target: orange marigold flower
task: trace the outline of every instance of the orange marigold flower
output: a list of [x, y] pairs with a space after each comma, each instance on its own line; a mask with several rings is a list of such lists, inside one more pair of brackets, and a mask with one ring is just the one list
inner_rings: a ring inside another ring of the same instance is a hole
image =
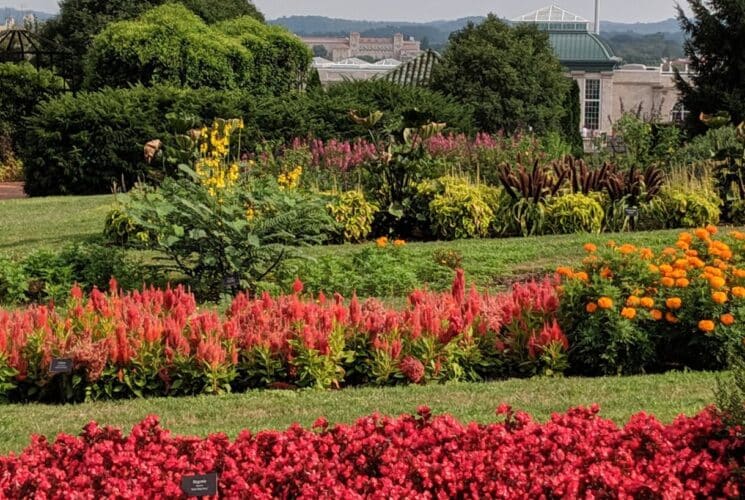
[[640, 300], [637, 296], [631, 295], [633, 296], [629, 296], [626, 302], [626, 306], [631, 307], [638, 307], [640, 304]]
[[598, 306], [602, 309], [609, 309], [613, 307], [613, 301], [611, 298], [607, 297], [601, 297], [598, 301]]
[[690, 257], [689, 260], [690, 265], [695, 268], [699, 269], [705, 267], [705, 263], [700, 259], [697, 257]]
[[710, 320], [701, 320], [698, 324], [698, 328], [702, 331], [708, 333], [713, 332], [716, 326], [714, 322]]
[[712, 225], [708, 225], [705, 229], [709, 234], [713, 235], [717, 234], [718, 230], [718, 229], [716, 226]]
[[731, 313], [727, 313], [722, 315], [721, 314], [720, 320], [722, 324], [726, 326], [730, 326], [735, 323], [735, 318]]
[[708, 231], [703, 228], [699, 228], [694, 231], [694, 233], [698, 239], [705, 241], [709, 239], [710, 239], [710, 235]]
[[597, 247], [595, 244], [591, 243], [586, 243], [583, 248], [584, 248], [585, 251], [589, 253], [593, 253], [597, 251]]
[[727, 281], [723, 278], [719, 276], [714, 276], [709, 279], [710, 286], [715, 289], [719, 289], [725, 286], [726, 282]]
[[627, 308], [623, 308], [621, 312], [621, 316], [627, 319], [632, 320], [636, 317], [637, 313], [637, 309], [630, 307], [625, 307]]
[[589, 276], [586, 272], [582, 271], [581, 271], [574, 274], [574, 278], [585, 282], [589, 281]]
[[673, 265], [676, 269], [681, 270], [685, 270], [689, 267], [689, 263], [688, 259], [680, 258], [681, 259], [676, 259]]
[[668, 247], [664, 249], [662, 253], [666, 256], [672, 256], [677, 254], [678, 252], [678, 250], [676, 248]]
[[734, 269], [733, 272], [734, 276], [740, 279], [745, 278], [745, 270], [741, 269]]
[[716, 304], [720, 304], [720, 305], [724, 304], [728, 301], [728, 297], [726, 293], [724, 292], [718, 291], [713, 293], [712, 294], [712, 299]]
[[689, 243], [682, 241], [677, 241], [675, 245], [677, 247], [682, 250], [688, 250], [689, 248]]
[[652, 309], [651, 311], [650, 309], [650, 314], [651, 318], [655, 321], [660, 321], [663, 317], [663, 312], [657, 309]]
[[672, 266], [671, 266], [668, 264], [663, 264], [659, 266], [660, 273], [661, 271], [663, 274], [667, 274], [672, 272], [673, 270]]
[[682, 232], [679, 236], [679, 240], [687, 243], [691, 243], [692, 241], [692, 236], [690, 233], [686, 232]]
[[671, 297], [667, 299], [665, 303], [667, 308], [673, 310], [677, 310], [681, 308], [682, 306], [682, 301], [680, 298], [676, 297]]
[[572, 269], [568, 267], [560, 267], [555, 271], [561, 276], [565, 276], [563, 277], [571, 278], [574, 274]]
[[745, 298], [745, 287], [736, 287], [732, 288], [732, 295], [737, 298]]
[[649, 264], [648, 269], [648, 271], [655, 274], [660, 272], [659, 267], [653, 264]]
[[654, 252], [649, 248], [644, 248], [640, 250], [640, 255], [642, 259], [646, 260], [650, 260], [654, 256]]
[[734, 231], [730, 233], [730, 234], [733, 238], [740, 241], [745, 240], [745, 233], [738, 231]]
[[654, 307], [654, 299], [650, 297], [642, 297], [640, 300], [640, 305], [645, 308], [649, 309], [653, 307]]
[[625, 244], [618, 247], [618, 251], [622, 254], [625, 255], [629, 255], [636, 252], [636, 247], [633, 245], [629, 244]]
[[376, 244], [377, 247], [382, 248], [387, 246], [388, 244], [388, 238], [385, 236], [381, 236], [383, 237], [380, 237], [375, 240]]
[[406, 241], [402, 239], [397, 239], [393, 241], [393, 245], [396, 247], [401, 247], [406, 245]]
[[667, 312], [665, 315], [665, 319], [668, 323], [675, 324], [679, 322], [679, 319], [671, 312]]
[[603, 267], [600, 272], [600, 276], [605, 279], [612, 278], [613, 276], [613, 272], [607, 267]]
[[675, 281], [676, 280], [671, 277], [663, 277], [660, 282], [661, 282], [662, 286], [670, 288], [675, 286]]
[[672, 277], [676, 279], [683, 278], [687, 277], [687, 272], [681, 269], [676, 269], [669, 275]]
[[690, 284], [689, 280], [686, 278], [678, 278], [675, 282], [676, 287], [683, 288], [687, 288]]
[[593, 302], [591, 302], [586, 305], [586, 312], [592, 314], [596, 312], [598, 308], [598, 305]]

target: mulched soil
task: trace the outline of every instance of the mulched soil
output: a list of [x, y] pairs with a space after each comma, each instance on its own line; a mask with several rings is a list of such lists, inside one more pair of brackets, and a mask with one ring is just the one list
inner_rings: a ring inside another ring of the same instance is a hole
[[23, 182], [8, 182], [6, 183], [0, 183], [0, 200], [16, 199], [21, 198], [25, 198], [26, 196], [23, 190]]

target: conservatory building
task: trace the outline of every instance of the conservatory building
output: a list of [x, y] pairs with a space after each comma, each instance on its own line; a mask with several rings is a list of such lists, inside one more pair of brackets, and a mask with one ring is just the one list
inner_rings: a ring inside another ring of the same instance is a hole
[[[612, 126], [625, 112], [632, 111], [645, 118], [666, 122], [680, 120], [686, 113], [678, 103], [679, 94], [675, 85], [673, 64], [661, 62], [660, 67], [649, 67], [638, 64], [621, 65], [621, 60], [613, 54], [612, 48], [599, 37], [599, 21], [593, 22], [553, 5], [512, 19], [513, 23], [528, 23], [537, 25], [539, 29], [547, 31], [552, 45], [565, 70], [579, 85], [583, 135], [589, 137], [612, 132]], [[688, 71], [684, 62], [676, 67], [684, 74]]]

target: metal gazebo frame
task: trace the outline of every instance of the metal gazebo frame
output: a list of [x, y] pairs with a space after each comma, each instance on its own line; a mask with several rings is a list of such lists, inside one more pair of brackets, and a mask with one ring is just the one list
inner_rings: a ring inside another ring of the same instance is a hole
[[[63, 78], [69, 90], [76, 91], [78, 87], [71, 70], [72, 53], [59, 47], [56, 43], [47, 40], [24, 28], [11, 27], [0, 32], [0, 63], [18, 63], [26, 61], [34, 65], [37, 69], [42, 68], [50, 69]], [[48, 47], [54, 47], [51, 51]]]

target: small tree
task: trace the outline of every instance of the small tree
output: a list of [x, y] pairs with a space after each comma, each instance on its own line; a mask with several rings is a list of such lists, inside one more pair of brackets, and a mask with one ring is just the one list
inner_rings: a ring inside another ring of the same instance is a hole
[[682, 8], [678, 5], [678, 20], [687, 37], [684, 48], [686, 56], [690, 59], [690, 82], [678, 73], [676, 77], [678, 87], [682, 95], [682, 101], [690, 113], [687, 119], [687, 127], [692, 134], [700, 134], [706, 132], [706, 127], [699, 119], [700, 113], [713, 114], [722, 110], [729, 113], [734, 123], [745, 121], [745, 71], [743, 71], [743, 48], [745, 44], [745, 14], [742, 0], [687, 0], [693, 13], [693, 18], [688, 18]]
[[570, 83], [563, 75], [561, 66], [553, 51], [547, 34], [538, 30], [535, 26], [521, 25], [512, 28], [492, 14], [480, 25], [470, 23], [463, 29], [451, 35], [449, 45], [443, 54], [442, 61], [433, 71], [433, 87], [458, 99], [464, 103], [473, 105], [476, 124], [482, 130], [494, 132], [504, 129], [510, 131], [532, 127], [536, 132], [559, 131], [561, 119], [564, 114], [563, 105]]

